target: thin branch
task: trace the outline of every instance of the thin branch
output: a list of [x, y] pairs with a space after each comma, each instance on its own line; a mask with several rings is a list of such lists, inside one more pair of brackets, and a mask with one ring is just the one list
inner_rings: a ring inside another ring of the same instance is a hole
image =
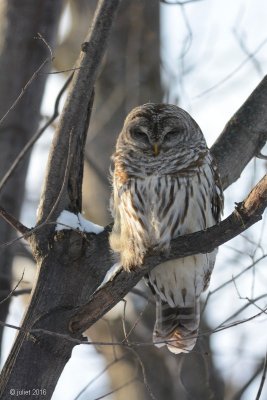
[[202, 313], [203, 313], [206, 307], [208, 301], [210, 297], [214, 294], [219, 291], [226, 286], [231, 283], [233, 283], [233, 281], [237, 279], [248, 271], [265, 258], [266, 258], [267, 254], [263, 254], [263, 256], [262, 256], [256, 260], [251, 264], [243, 270], [234, 276], [232, 276], [232, 278], [224, 282], [213, 290], [211, 291], [209, 291], [202, 309]]
[[[263, 314], [265, 314], [267, 310], [267, 307], [264, 308], [266, 309], [264, 309], [258, 313], [253, 315], [250, 317], [243, 319], [244, 320], [235, 321], [226, 325], [220, 326], [220, 327], [213, 330], [209, 333], [211, 334], [223, 331], [224, 330], [243, 324], [249, 321], [251, 321], [255, 319]], [[202, 334], [206, 334], [209, 332], [205, 332]]]
[[47, 41], [39, 31], [37, 34], [37, 37], [34, 39], [40, 40], [44, 43], [48, 50], [50, 54], [51, 63], [54, 59], [53, 51], [51, 47]]
[[[117, 346], [126, 348], [132, 350], [136, 347], [141, 347], [154, 346], [154, 343], [152, 341], [144, 342], [115, 342], [90, 341], [78, 339], [66, 334], [39, 328], [27, 329], [27, 330], [15, 325], [10, 324], [0, 321], [0, 325], [6, 327], [20, 331], [32, 337], [34, 341], [41, 340], [41, 335], [46, 335], [50, 337], [58, 338], [78, 345], [80, 344], [98, 346]], [[215, 329], [204, 331], [195, 336], [196, 338], [217, 333], [222, 331], [245, 323], [253, 320], [257, 318], [263, 314], [267, 312], [267, 307], [261, 311], [247, 318], [233, 322]], [[176, 339], [172, 339], [168, 340], [163, 340], [156, 343], [161, 344], [172, 343]]]
[[[247, 302], [247, 303], [236, 311], [226, 319], [218, 325], [215, 329], [216, 330], [220, 328], [230, 321], [234, 318], [241, 314], [242, 312], [250, 306], [253, 305], [249, 302]], [[266, 297], [267, 297], [267, 294], [263, 294], [254, 299], [254, 302], [258, 301]], [[265, 313], [265, 310], [261, 309], [262, 313]]]
[[141, 368], [143, 380], [142, 381], [144, 384], [152, 400], [158, 400], [156, 396], [154, 394], [148, 383], [145, 367], [138, 353], [132, 347], [128, 347], [129, 350], [133, 353], [139, 364]]
[[243, 36], [239, 34], [236, 28], [234, 28], [233, 31], [234, 35], [236, 38], [240, 47], [245, 54], [250, 58], [257, 72], [261, 77], [263, 73], [260, 62], [256, 59], [255, 55], [253, 54], [247, 49]]
[[62, 96], [66, 90], [72, 80], [73, 74], [71, 74], [69, 78], [66, 81], [58, 94], [55, 102], [53, 115], [51, 117], [44, 125], [44, 126], [37, 131], [20, 152], [8, 170], [3, 177], [0, 182], [0, 193], [6, 183], [12, 175], [21, 161], [47, 128], [55, 121], [59, 114], [59, 104], [62, 97]]
[[27, 289], [23, 289], [12, 291], [11, 293], [8, 291], [1, 290], [0, 292], [0, 296], [5, 296], [6, 294], [6, 296], [10, 293], [12, 297], [16, 297], [21, 295], [30, 294], [32, 290], [31, 288]]
[[64, 74], [69, 72], [73, 72], [78, 70], [82, 68], [86, 68], [86, 66], [82, 67], [74, 67], [63, 70], [53, 71], [43, 73], [46, 75], [55, 75], [64, 73]]
[[150, 254], [146, 256], [142, 268], [136, 268], [129, 273], [125, 271], [119, 272], [113, 280], [108, 282], [100, 289], [95, 292], [86, 304], [82, 306], [76, 314], [70, 321], [69, 328], [72, 333], [82, 333], [87, 329], [107, 312], [131, 290], [143, 276], [156, 266], [168, 260], [195, 254], [211, 252], [215, 248], [236, 236], [261, 219], [264, 211], [267, 205], [267, 176], [266, 174], [242, 203], [238, 205], [234, 212], [227, 218], [219, 224], [204, 231], [191, 234], [176, 238], [172, 241], [171, 246], [170, 254], [167, 256], [163, 254]]
[[264, 363], [261, 363], [256, 369], [253, 374], [237, 393], [236, 393], [232, 399], [233, 400], [240, 400], [247, 389], [251, 384], [257, 377], [259, 375], [263, 368]]
[[73, 400], [78, 400], [81, 395], [85, 393], [88, 388], [98, 379], [114, 365], [119, 362], [128, 357], [127, 353], [126, 355], [125, 353], [124, 355], [117, 359], [115, 359], [111, 362], [105, 366], [105, 368], [101, 371], [93, 378], [84, 387]]
[[143, 308], [141, 312], [139, 313], [137, 318], [130, 329], [129, 330], [125, 337], [124, 341], [126, 340], [128, 343], [128, 339], [135, 329], [139, 322], [140, 322], [143, 315], [148, 305], [148, 301], [145, 306]]
[[40, 72], [43, 68], [48, 62], [52, 62], [53, 60], [51, 48], [47, 43], [43, 37], [39, 33], [39, 39], [43, 41], [46, 45], [49, 51], [50, 55], [50, 57], [48, 57], [41, 63], [37, 69], [33, 74], [26, 84], [22, 89], [20, 94], [2, 117], [0, 120], [0, 125], [1, 125], [8, 115], [15, 107], [21, 99], [25, 93], [28, 88], [32, 83], [38, 76]]
[[18, 232], [24, 236], [28, 234], [31, 230], [24, 225], [13, 216], [6, 211], [5, 209], [0, 206], [0, 216], [11, 226]]
[[250, 53], [250, 55], [244, 59], [241, 63], [228, 74], [225, 77], [215, 84], [206, 89], [194, 97], [198, 99], [216, 89], [222, 85], [235, 75], [238, 72], [252, 59], [254, 59], [255, 55], [264, 47], [267, 42], [267, 38], [265, 38], [256, 48], [253, 53]]
[[4, 303], [6, 301], [10, 299], [14, 294], [16, 290], [22, 281], [23, 279], [25, 270], [24, 270], [21, 277], [15, 286], [9, 294], [1, 301], [0, 300], [0, 305]]
[[116, 388], [109, 392], [104, 395], [101, 396], [94, 399], [95, 400], [99, 400], [104, 398], [108, 396], [117, 392], [133, 383], [137, 380], [136, 376], [135, 378], [133, 378], [129, 381]]

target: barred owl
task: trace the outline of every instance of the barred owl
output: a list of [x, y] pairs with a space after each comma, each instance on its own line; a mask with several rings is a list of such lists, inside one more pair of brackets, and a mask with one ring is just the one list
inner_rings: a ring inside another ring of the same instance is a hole
[[[110, 245], [113, 251], [117, 253], [125, 270], [129, 271], [136, 266], [142, 266], [144, 257], [148, 250], [168, 252], [171, 240], [178, 236], [206, 229], [219, 221], [223, 203], [223, 196], [219, 177], [200, 128], [187, 112], [174, 105], [147, 103], [132, 110], [127, 117], [116, 144], [116, 150], [113, 156], [114, 166], [113, 177], [113, 191], [111, 199], [111, 209], [114, 219], [114, 225], [110, 237]], [[156, 321], [153, 336], [154, 343], [158, 346], [166, 344], [171, 352], [176, 353], [191, 351], [196, 342], [200, 317], [199, 297], [208, 286], [216, 255], [216, 250], [208, 254], [200, 254], [167, 261], [155, 267], [147, 276], [147, 280], [156, 298]]]

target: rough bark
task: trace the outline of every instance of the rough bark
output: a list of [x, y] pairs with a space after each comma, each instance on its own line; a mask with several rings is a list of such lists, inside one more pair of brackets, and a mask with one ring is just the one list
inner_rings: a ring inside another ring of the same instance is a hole
[[[6, 115], [9, 109], [20, 94], [29, 80], [44, 61], [50, 58], [49, 50], [42, 41], [36, 39], [39, 32], [53, 48], [55, 42], [57, 26], [62, 6], [62, 0], [53, 1], [27, 0], [22, 2], [14, 0], [2, 0], [0, 7], [0, 116], [1, 120], [0, 125], [0, 182], [16, 157], [37, 129], [40, 117], [40, 106], [47, 74], [40, 74], [24, 92], [22, 97], [15, 107]], [[0, 204], [18, 219], [23, 201], [26, 175], [29, 161], [29, 154], [23, 161], [7, 183], [0, 188]], [[14, 247], [8, 246], [1, 249], [0, 258], [0, 293], [11, 290], [11, 268], [14, 251]], [[15, 237], [14, 230], [2, 220], [0, 226], [0, 233], [1, 243], [7, 242]], [[0, 305], [0, 320], [5, 321], [8, 312], [9, 300]], [[42, 73], [48, 70], [49, 61], [46, 67], [42, 69]], [[2, 336], [2, 327], [0, 327], [0, 344]], [[0, 302], [4, 298], [0, 294]]]
[[217, 162], [221, 176], [223, 187], [225, 189], [239, 178], [243, 170], [253, 156], [257, 156], [260, 151], [266, 142], [267, 138], [267, 77], [264, 78], [251, 94], [247, 100], [233, 116], [226, 125], [223, 131], [216, 141], [211, 150]]

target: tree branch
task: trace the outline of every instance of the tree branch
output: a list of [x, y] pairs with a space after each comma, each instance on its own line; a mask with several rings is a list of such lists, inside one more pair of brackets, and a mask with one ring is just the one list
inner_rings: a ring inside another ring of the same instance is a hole
[[[83, 143], [85, 139], [85, 131], [88, 126], [92, 103], [91, 101], [92, 97], [94, 84], [98, 74], [112, 24], [117, 9], [119, 4], [119, 0], [105, 1], [98, 1], [98, 5], [92, 26], [82, 46], [82, 51], [77, 63], [78, 68], [74, 73], [71, 86], [60, 120], [59, 125], [54, 137], [50, 154], [45, 182], [41, 197], [38, 214], [38, 223], [45, 222], [49, 214], [52, 219], [56, 220], [61, 211], [65, 209], [78, 212], [81, 207], [81, 194], [79, 200], [73, 201], [73, 186], [69, 181], [51, 216], [51, 211], [58, 197], [58, 189], [61, 185], [65, 174], [66, 156], [68, 149], [68, 137], [71, 131], [75, 128], [75, 134], [73, 138], [72, 151], [81, 155], [76, 161], [71, 167], [70, 172], [72, 183], [75, 181], [74, 177], [76, 173], [77, 186], [81, 187], [83, 162]], [[79, 167], [77, 170], [77, 160], [79, 161]], [[50, 227], [50, 233], [54, 227]]]
[[30, 229], [25, 226], [13, 216], [0, 206], [0, 216], [13, 228], [18, 232], [23, 235], [24, 235], [30, 232]]
[[245, 102], [226, 125], [223, 131], [211, 148], [211, 152], [217, 162], [223, 187], [225, 189], [238, 179], [245, 167], [252, 158], [258, 156], [267, 139], [267, 75], [255, 89]]
[[233, 238], [261, 219], [264, 211], [267, 205], [267, 174], [262, 179], [253, 189], [244, 201], [238, 205], [232, 214], [220, 223], [204, 231], [182, 236], [172, 240], [170, 254], [166, 255], [160, 254], [150, 254], [145, 259], [144, 265], [140, 268], [133, 270], [129, 273], [124, 271], [119, 272], [112, 281], [108, 281], [103, 287], [94, 293], [86, 304], [82, 306], [76, 314], [70, 321], [70, 329], [72, 333], [82, 333], [98, 320], [129, 292], [138, 282], [144, 276], [154, 267], [165, 261], [200, 253], [209, 253], [215, 248]]

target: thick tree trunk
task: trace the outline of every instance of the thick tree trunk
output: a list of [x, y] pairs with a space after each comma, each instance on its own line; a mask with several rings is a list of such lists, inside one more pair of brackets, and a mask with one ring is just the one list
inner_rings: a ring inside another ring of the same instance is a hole
[[[1, 120], [0, 125], [0, 182], [19, 153], [37, 129], [40, 118], [40, 107], [47, 75], [43, 73], [38, 75], [25, 91], [23, 95], [14, 108], [11, 107], [31, 77], [44, 61], [50, 58], [49, 51], [43, 41], [37, 39], [38, 33], [42, 35], [52, 48], [55, 42], [58, 23], [62, 5], [62, 0], [27, 0], [23, 1], [11, 0], [2, 0], [0, 6], [0, 116]], [[28, 154], [7, 183], [0, 188], [0, 205], [10, 212], [15, 216], [19, 217], [24, 195], [26, 177], [29, 160]], [[0, 293], [5, 293], [11, 291], [11, 268], [14, 250], [11, 245], [1, 249], [0, 258]], [[1, 219], [0, 226], [0, 240], [1, 244], [9, 241], [14, 238], [14, 231]], [[5, 301], [0, 306], [0, 321], [5, 321], [8, 311], [9, 301]], [[2, 327], [0, 327], [0, 343], [2, 336]], [[42, 72], [47, 71], [48, 62]], [[5, 296], [0, 297], [0, 304]]]

